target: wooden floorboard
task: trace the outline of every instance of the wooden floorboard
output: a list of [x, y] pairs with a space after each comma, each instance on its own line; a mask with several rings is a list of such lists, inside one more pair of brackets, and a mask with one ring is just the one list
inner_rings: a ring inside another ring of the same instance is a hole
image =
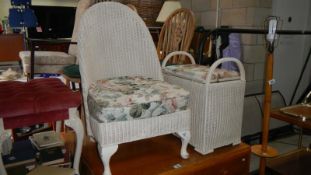
[[[176, 137], [172, 135], [166, 135], [124, 144], [120, 144], [117, 152], [112, 156], [110, 165], [113, 175], [164, 175], [199, 174], [197, 175], [208, 174], [215, 175], [215, 172], [222, 172], [226, 173], [226, 170], [221, 166], [230, 167], [230, 174], [240, 174], [242, 167], [244, 172], [249, 172], [249, 161], [250, 149], [248, 145], [242, 143], [242, 144], [235, 146], [229, 146], [218, 149], [213, 153], [204, 156], [194, 151], [193, 147], [189, 145], [188, 150], [190, 154], [190, 158], [185, 160], [181, 158], [179, 153], [181, 144], [180, 140]], [[96, 144], [87, 139], [85, 139], [81, 161], [81, 175], [102, 175], [103, 170], [103, 166], [99, 156], [98, 155]], [[239, 166], [235, 166], [233, 162], [237, 162]], [[177, 169], [173, 167], [179, 167]]]

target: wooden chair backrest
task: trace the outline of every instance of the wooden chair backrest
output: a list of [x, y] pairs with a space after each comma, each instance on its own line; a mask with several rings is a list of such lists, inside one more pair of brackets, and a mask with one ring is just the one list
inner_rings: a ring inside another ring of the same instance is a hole
[[[163, 25], [160, 33], [159, 40], [157, 46], [157, 52], [160, 60], [162, 61], [165, 57], [168, 54], [174, 51], [188, 51], [192, 40], [195, 28], [195, 18], [193, 12], [188, 9], [182, 8], [173, 12], [168, 18]], [[177, 64], [175, 63], [180, 63], [185, 61], [184, 57], [175, 56], [172, 60], [172, 63]]]
[[137, 13], [138, 13], [137, 8], [132, 4], [126, 4], [127, 6]]

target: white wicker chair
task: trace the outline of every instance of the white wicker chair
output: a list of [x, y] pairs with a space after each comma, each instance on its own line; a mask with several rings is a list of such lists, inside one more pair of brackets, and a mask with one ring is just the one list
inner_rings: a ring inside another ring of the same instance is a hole
[[94, 113], [94, 108], [90, 107], [90, 96], [92, 87], [97, 80], [105, 80], [117, 77], [128, 76], [139, 76], [148, 77], [164, 83], [159, 61], [158, 60], [157, 53], [150, 34], [142, 19], [136, 13], [126, 6], [115, 2], [103, 2], [95, 5], [87, 10], [81, 20], [78, 39], [78, 57], [81, 75], [84, 102], [87, 124], [87, 129], [88, 135], [92, 136], [98, 143], [98, 150], [104, 165], [104, 175], [110, 175], [109, 161], [111, 157], [116, 151], [119, 144], [152, 137], [172, 133], [177, 133], [182, 139], [181, 154], [182, 158], [187, 158], [188, 154], [186, 149], [190, 138], [190, 110], [187, 108], [172, 113], [140, 119], [132, 119], [124, 121], [113, 121], [109, 122], [101, 121], [96, 115], [102, 112]]

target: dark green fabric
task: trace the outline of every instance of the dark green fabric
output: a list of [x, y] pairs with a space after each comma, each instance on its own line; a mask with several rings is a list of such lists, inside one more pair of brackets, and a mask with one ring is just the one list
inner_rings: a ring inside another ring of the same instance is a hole
[[73, 64], [75, 65], [70, 65], [65, 67], [63, 71], [64, 74], [69, 77], [74, 78], [80, 78], [81, 76], [80, 77], [79, 65]]

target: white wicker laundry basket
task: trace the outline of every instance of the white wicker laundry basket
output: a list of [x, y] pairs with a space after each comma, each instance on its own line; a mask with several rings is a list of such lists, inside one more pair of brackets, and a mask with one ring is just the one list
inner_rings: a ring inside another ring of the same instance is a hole
[[[245, 85], [245, 73], [244, 68], [241, 62], [234, 58], [223, 58], [216, 61], [210, 68], [205, 82], [201, 82], [197, 81], [167, 72], [165, 65], [168, 59], [174, 55], [174, 52], [172, 55], [168, 55], [162, 65], [165, 80], [173, 84], [179, 85], [190, 92], [190, 106], [192, 114], [191, 125], [191, 139], [190, 143], [195, 147], [195, 150], [202, 154], [206, 154], [211, 152], [216, 148], [231, 144], [235, 145], [240, 143], [241, 135], [243, 108]], [[238, 65], [240, 76], [236, 80], [216, 82], [211, 83], [212, 73], [222, 62], [233, 61]], [[176, 54], [184, 54], [186, 53], [179, 52]], [[193, 65], [194, 63], [193, 58], [191, 58]], [[188, 53], [187, 57], [191, 57]]]

